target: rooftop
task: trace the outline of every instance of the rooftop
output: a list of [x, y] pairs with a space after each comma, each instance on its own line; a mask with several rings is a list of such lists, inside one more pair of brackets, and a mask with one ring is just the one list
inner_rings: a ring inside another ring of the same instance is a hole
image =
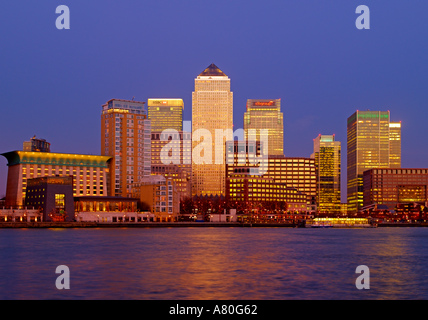
[[199, 76], [228, 76], [222, 72], [213, 62], [212, 64], [205, 69]]

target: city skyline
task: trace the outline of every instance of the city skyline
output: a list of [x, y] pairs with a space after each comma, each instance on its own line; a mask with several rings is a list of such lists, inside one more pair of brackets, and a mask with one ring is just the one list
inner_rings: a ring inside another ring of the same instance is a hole
[[[18, 4], [3, 4], [5, 12], [12, 13], [0, 22], [4, 30], [10, 30], [5, 37], [5, 49], [0, 53], [2, 69], [7, 76], [1, 80], [4, 107], [0, 125], [0, 151], [20, 150], [23, 142], [35, 135], [52, 143], [52, 152], [88, 154], [100, 154], [99, 106], [111, 98], [147, 101], [150, 97], [181, 98], [184, 102], [183, 120], [191, 120], [191, 96], [193, 80], [200, 71], [210, 63], [215, 63], [231, 78], [231, 90], [234, 94], [234, 126], [243, 128], [243, 114], [247, 99], [281, 99], [281, 108], [284, 115], [284, 152], [286, 156], [307, 157], [312, 153], [312, 139], [319, 134], [335, 134], [338, 141], [342, 142], [342, 168], [346, 167], [346, 119], [357, 110], [390, 110], [394, 120], [402, 120], [402, 167], [426, 167], [427, 151], [419, 145], [426, 137], [423, 121], [427, 114], [426, 71], [423, 54], [427, 32], [420, 24], [420, 13], [427, 4], [408, 4], [404, 7], [397, 1], [369, 4], [373, 13], [371, 30], [361, 31], [355, 28], [355, 8], [358, 3], [315, 4], [311, 6], [285, 1], [239, 6], [239, 1], [228, 7], [226, 2], [220, 1], [210, 9], [224, 18], [227, 24], [213, 30], [214, 14], [201, 20], [202, 13], [207, 11], [207, 4], [177, 6], [172, 3], [167, 7], [151, 2], [147, 8], [140, 4], [131, 12], [130, 4], [106, 4], [100, 11], [107, 16], [113, 12], [121, 19], [128, 15], [133, 17], [120, 25], [106, 25], [101, 28], [87, 12], [97, 12], [97, 4], [77, 1], [69, 6], [72, 13], [72, 24], [69, 33], [55, 30], [52, 3], [29, 4], [23, 8]], [[147, 15], [145, 27], [135, 24], [139, 13], [149, 12], [166, 22], [178, 10], [188, 22], [172, 30], [166, 27], [159, 30], [146, 27], [156, 20]], [[5, 159], [0, 159], [0, 195], [5, 194], [7, 169]], [[163, 45], [176, 46], [179, 50], [164, 51], [156, 58], [149, 48]], [[121, 40], [120, 35], [128, 31], [130, 40], [135, 31], [142, 32], [138, 42]], [[99, 48], [117, 40], [115, 49], [99, 54]], [[408, 18], [406, 24], [395, 24], [397, 12]], [[212, 41], [210, 45], [200, 45], [208, 38]], [[191, 27], [198, 21], [200, 26], [199, 31]], [[251, 22], [259, 20], [266, 22], [264, 26]], [[21, 28], [16, 27], [21, 19], [25, 20]], [[201, 38], [192, 46], [189, 39], [197, 39]], [[202, 33], [211, 29], [211, 37]], [[346, 175], [342, 173], [342, 186]], [[346, 197], [346, 189], [341, 198]]]
[[161, 317], [181, 315], [185, 318], [235, 315], [276, 318], [288, 300], [428, 300], [428, 241], [428, 58], [428, 1], [381, 0], [266, 0], [214, 0], [105, 0], [41, 1], [0, 1], [0, 253], [0, 300], [138, 300]]

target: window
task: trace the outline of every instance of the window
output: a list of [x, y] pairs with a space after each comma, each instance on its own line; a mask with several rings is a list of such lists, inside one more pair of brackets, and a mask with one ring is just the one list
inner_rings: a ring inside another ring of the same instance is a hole
[[55, 194], [55, 207], [57, 211], [64, 210], [65, 208], [65, 194]]

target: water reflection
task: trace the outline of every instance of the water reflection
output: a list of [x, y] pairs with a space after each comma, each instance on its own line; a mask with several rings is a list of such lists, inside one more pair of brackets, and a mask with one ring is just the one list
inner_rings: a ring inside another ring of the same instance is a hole
[[[9, 276], [0, 278], [0, 299], [210, 299], [214, 300], [257, 299], [426, 299], [428, 284], [425, 270], [428, 266], [428, 229], [423, 228], [413, 229], [325, 229], [213, 228], [173, 228], [167, 229], [82, 229], [44, 230], [1, 230], [0, 235], [0, 272]], [[70, 267], [71, 291], [60, 291], [55, 288], [55, 267], [64, 264]], [[371, 290], [357, 290], [355, 286], [355, 268], [361, 264], [369, 266], [371, 273]]]

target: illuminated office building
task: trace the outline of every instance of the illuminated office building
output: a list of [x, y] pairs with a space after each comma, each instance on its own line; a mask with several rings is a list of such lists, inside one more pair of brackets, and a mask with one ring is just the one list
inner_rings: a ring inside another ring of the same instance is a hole
[[306, 199], [306, 212], [313, 214], [316, 213], [317, 208], [316, 203], [316, 195], [317, 181], [316, 174], [315, 159], [300, 157], [286, 157], [283, 155], [273, 155], [261, 157], [262, 151], [262, 143], [249, 140], [245, 145], [244, 141], [228, 141], [226, 144], [226, 170], [227, 178], [230, 179], [240, 173], [248, 173], [254, 177], [259, 177], [265, 179], [271, 179], [272, 183], [285, 185], [288, 188], [292, 188], [305, 195]]
[[401, 165], [401, 123], [390, 122], [390, 111], [357, 111], [347, 119], [347, 189], [348, 209], [350, 213], [355, 213], [359, 211], [363, 204], [363, 172], [373, 168], [399, 168]]
[[182, 99], [148, 99], [148, 119], [151, 120], [151, 132], [161, 132], [168, 129], [179, 131], [183, 131], [183, 112], [184, 104]]
[[195, 89], [192, 93], [192, 173], [193, 177], [192, 186], [192, 195], [225, 195], [225, 141], [233, 139], [233, 94], [230, 90], [230, 79], [215, 65], [211, 63], [195, 80]]
[[401, 166], [401, 122], [390, 122], [389, 126], [390, 134], [390, 154], [389, 158], [390, 162], [390, 167], [393, 168], [400, 168]]
[[179, 132], [177, 131], [171, 132], [167, 130], [163, 132], [151, 132], [151, 175], [161, 175], [167, 178], [173, 178], [174, 181], [181, 198], [190, 197], [191, 195], [192, 169], [191, 156], [191, 132]]
[[[8, 171], [6, 195], [6, 206], [20, 206], [24, 205], [28, 180], [36, 178], [49, 177], [73, 177], [73, 196], [107, 196], [109, 192], [108, 187], [108, 180], [110, 176], [109, 168], [109, 164], [111, 160], [110, 156], [87, 155], [37, 152], [14, 151], [2, 154], [8, 161]], [[42, 199], [36, 203], [32, 198], [32, 205], [42, 205]]]
[[144, 108], [145, 102], [127, 100], [111, 99], [102, 107], [101, 124], [101, 154], [114, 157], [111, 166], [111, 179], [110, 184], [111, 196], [116, 196], [129, 197], [132, 190], [132, 184], [138, 182], [142, 179], [151, 175], [151, 127]]
[[248, 204], [248, 209], [255, 206], [250, 204], [265, 204], [271, 202], [281, 202], [286, 203], [286, 210], [289, 212], [307, 212], [307, 195], [299, 191], [295, 188], [290, 188], [284, 183], [278, 183], [272, 178], [268, 178], [251, 174], [249, 168], [243, 169], [236, 168], [234, 172], [228, 175], [226, 181], [226, 200], [233, 205], [233, 202], [243, 202]]
[[372, 205], [387, 205], [389, 210], [395, 210], [397, 204], [414, 203], [421, 203], [425, 204], [428, 200], [428, 169], [414, 168], [375, 168], [367, 170], [363, 173], [363, 208]]
[[173, 178], [178, 192], [181, 198], [190, 197], [191, 195], [192, 166], [191, 157], [191, 132], [183, 132], [183, 123], [182, 116], [184, 103], [182, 99], [148, 99], [148, 117], [151, 122], [151, 175], [161, 175], [167, 178]]
[[341, 143], [335, 140], [335, 135], [320, 135], [314, 139], [314, 152], [311, 157], [315, 159], [316, 174], [317, 180], [317, 207], [319, 213], [336, 214], [340, 214], [341, 210]]
[[294, 188], [300, 192], [305, 193], [307, 197], [307, 212], [314, 214], [317, 212], [316, 197], [316, 181], [317, 183], [315, 161], [313, 158], [301, 157], [270, 156], [269, 156], [268, 166], [268, 170], [265, 176], [274, 178], [276, 182], [285, 183], [287, 187]]
[[260, 100], [248, 99], [244, 116], [244, 130], [246, 139], [254, 140], [253, 138], [249, 137], [249, 130], [253, 129], [255, 134], [255, 140], [260, 141], [260, 129], [268, 129], [268, 147], [267, 153], [270, 155], [283, 155], [283, 114], [280, 109], [281, 99], [269, 100]]

